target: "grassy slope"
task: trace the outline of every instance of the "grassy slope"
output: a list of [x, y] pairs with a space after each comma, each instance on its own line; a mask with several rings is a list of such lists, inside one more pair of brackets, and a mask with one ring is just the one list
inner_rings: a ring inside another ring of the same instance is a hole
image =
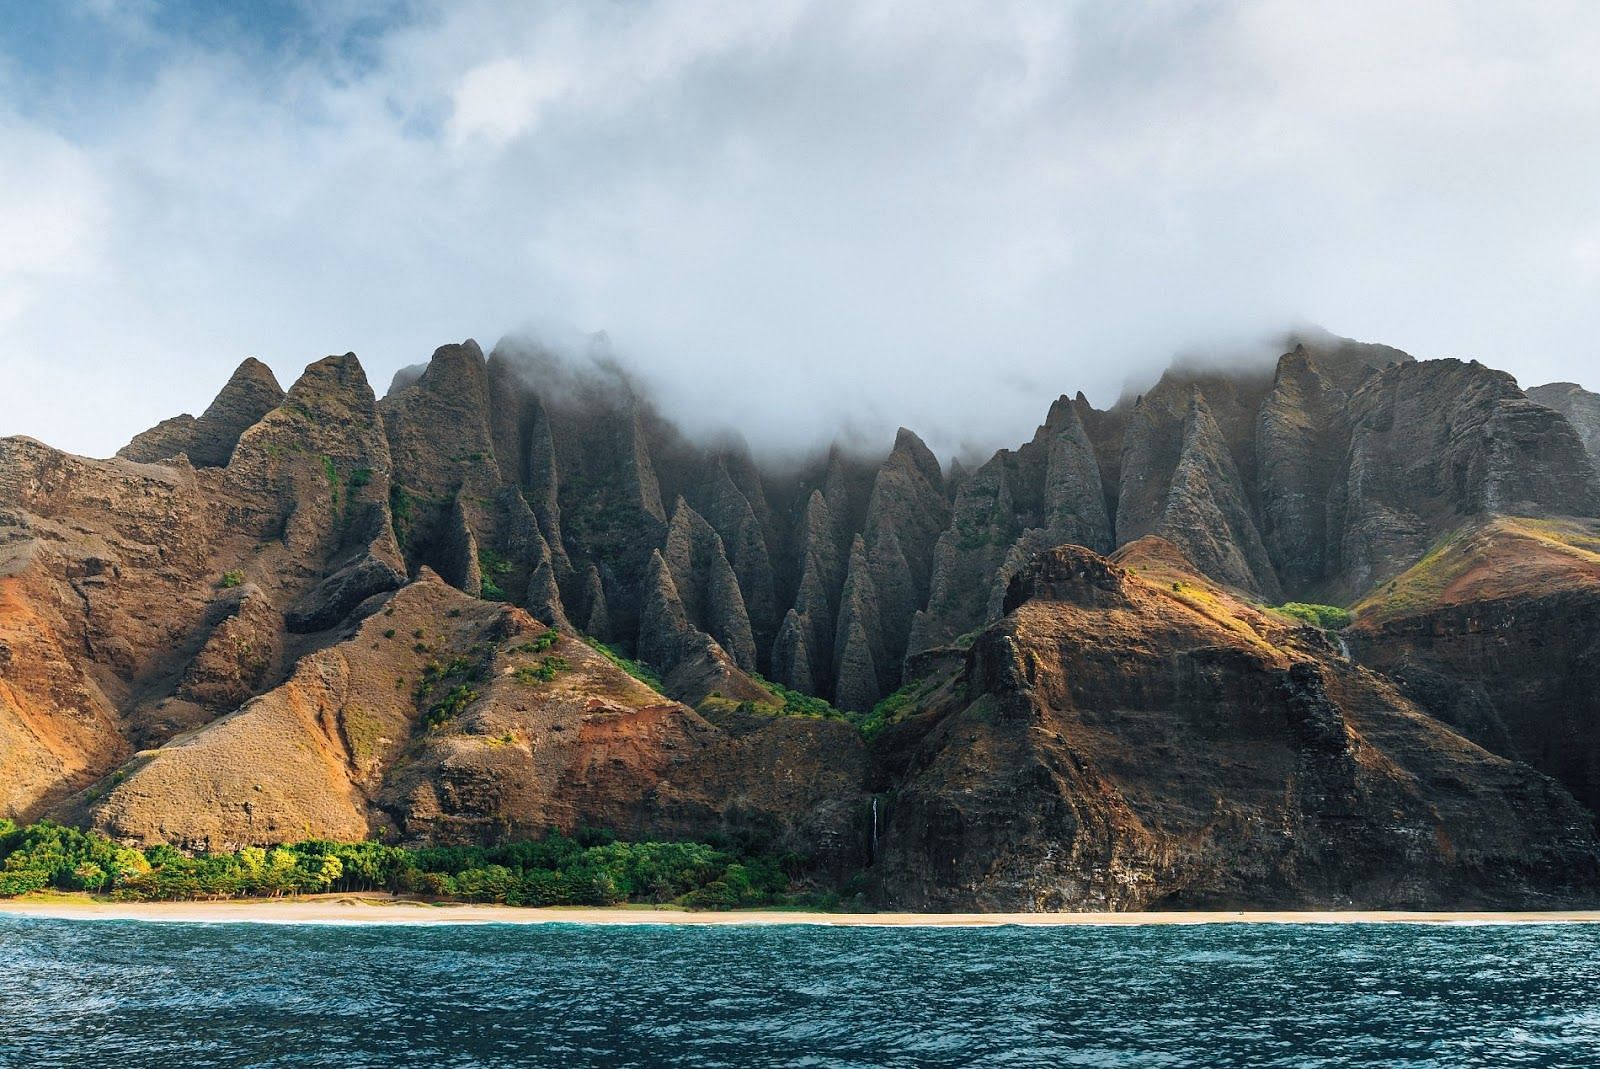
[[1431, 610], [1437, 606], [1516, 595], [1536, 594], [1575, 584], [1600, 583], [1600, 520], [1497, 517], [1465, 525], [1440, 540], [1422, 559], [1394, 579], [1372, 590], [1352, 607], [1359, 625], [1371, 626]]

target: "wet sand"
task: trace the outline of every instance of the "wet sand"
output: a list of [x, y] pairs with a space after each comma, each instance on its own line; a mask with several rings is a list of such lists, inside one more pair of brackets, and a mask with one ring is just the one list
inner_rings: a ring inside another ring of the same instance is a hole
[[768, 925], [978, 927], [1016, 926], [1111, 926], [1236, 923], [1303, 924], [1398, 923], [1423, 924], [1497, 924], [1600, 923], [1600, 911], [1502, 912], [1390, 911], [1224, 911], [1105, 913], [862, 913], [749, 910], [714, 912], [632, 906], [606, 907], [518, 907], [482, 904], [432, 903], [375, 895], [336, 894], [282, 899], [199, 902], [114, 902], [73, 895], [50, 895], [0, 901], [0, 914], [68, 919], [204, 923], [461, 925], [465, 924]]

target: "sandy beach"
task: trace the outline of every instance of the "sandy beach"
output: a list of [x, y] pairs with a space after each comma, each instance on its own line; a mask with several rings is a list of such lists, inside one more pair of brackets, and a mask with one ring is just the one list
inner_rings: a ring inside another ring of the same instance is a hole
[[734, 925], [809, 925], [855, 927], [910, 926], [946, 927], [1051, 926], [1116, 926], [1251, 923], [1284, 924], [1351, 924], [1355, 923], [1472, 924], [1600, 923], [1600, 911], [1500, 912], [1386, 911], [1217, 911], [1109, 913], [841, 913], [765, 910], [701, 912], [643, 907], [518, 907], [482, 904], [432, 903], [374, 895], [339, 894], [285, 899], [203, 902], [120, 902], [95, 900], [86, 896], [54, 895], [0, 901], [0, 915], [83, 920], [205, 923], [469, 925], [475, 924]]

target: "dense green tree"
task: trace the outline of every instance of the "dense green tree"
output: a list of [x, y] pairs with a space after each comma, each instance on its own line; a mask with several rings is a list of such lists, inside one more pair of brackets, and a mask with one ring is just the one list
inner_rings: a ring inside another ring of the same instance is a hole
[[46, 822], [22, 827], [0, 820], [0, 896], [13, 896], [51, 888], [106, 893], [129, 899], [201, 899], [383, 889], [431, 897], [527, 905], [606, 905], [625, 901], [676, 902], [707, 908], [729, 908], [790, 900], [790, 874], [804, 867], [793, 854], [775, 858], [753, 847], [771, 840], [769, 829], [746, 829], [720, 845], [692, 842], [623, 842], [604, 829], [581, 829], [569, 837], [552, 829], [542, 838], [494, 845], [435, 846], [411, 849], [376, 842], [340, 843], [320, 839], [270, 847], [248, 846], [236, 852], [190, 854], [164, 843], [137, 850], [97, 834]]

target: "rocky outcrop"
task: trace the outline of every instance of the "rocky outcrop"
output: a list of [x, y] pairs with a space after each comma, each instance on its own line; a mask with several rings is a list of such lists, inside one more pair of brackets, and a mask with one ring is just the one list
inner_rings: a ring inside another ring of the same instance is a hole
[[998, 617], [1007, 582], [1039, 550], [1069, 543], [1109, 552], [1113, 537], [1096, 454], [1075, 405], [1064, 396], [1054, 403], [1032, 441], [1014, 453], [1003, 449], [965, 480], [955, 496], [951, 524], [937, 541], [928, 603], [914, 621], [909, 647], [913, 653], [947, 643]]
[[1011, 483], [1012, 453], [1003, 449], [966, 479], [953, 504], [951, 524], [936, 543], [930, 594], [927, 606], [915, 619], [909, 645], [913, 652], [944, 644], [986, 622], [991, 592], [1021, 534]]
[[1424, 709], [1499, 754], [1526, 761], [1557, 779], [1591, 810], [1600, 811], [1600, 695], [1594, 684], [1600, 677], [1600, 521], [1501, 518], [1467, 525], [1447, 538], [1426, 558], [1358, 604], [1356, 625], [1347, 632], [1349, 645], [1361, 662], [1393, 677]]
[[1282, 600], [1279, 585], [1251, 513], [1243, 482], [1203, 395], [1195, 391], [1185, 417], [1181, 452], [1155, 532], [1171, 541], [1207, 575], [1274, 601]]
[[185, 454], [193, 465], [201, 467], [221, 467], [227, 464], [241, 435], [284, 400], [284, 393], [270, 369], [258, 360], [250, 357], [241, 364], [212, 403], [197, 420], [186, 414], [168, 420], [137, 436], [117, 453], [118, 457], [141, 462], [154, 462]]
[[[490, 423], [490, 384], [485, 358], [477, 344], [470, 340], [437, 348], [420, 378], [400, 391], [386, 396], [381, 403], [382, 421], [392, 459], [396, 491], [407, 503], [404, 540], [409, 565], [432, 567], [452, 583], [472, 584], [477, 566], [460, 559], [469, 534], [476, 554], [478, 546], [494, 547], [510, 543], [515, 523], [503, 532], [497, 501], [502, 484]], [[494, 577], [497, 584], [503, 579], [510, 595], [520, 595], [529, 568], [525, 545], [504, 556], [511, 565], [509, 573]], [[477, 585], [462, 586], [476, 596]]]
[[819, 694], [825, 690], [824, 682], [817, 672], [815, 656], [812, 651], [812, 641], [806, 619], [794, 608], [787, 613], [775, 641], [772, 658], [773, 677], [783, 684], [807, 694]]
[[223, 592], [209, 614], [217, 618], [198, 653], [190, 662], [177, 689], [178, 698], [194, 702], [217, 714], [233, 710], [264, 689], [283, 653], [283, 618], [253, 583]]
[[833, 650], [837, 591], [843, 584], [843, 571], [835, 542], [836, 527], [822, 491], [813, 489], [806, 503], [798, 537], [798, 553], [801, 565], [793, 602], [775, 642], [772, 657], [773, 677], [782, 683], [813, 694], [831, 695], [833, 690]]
[[462, 494], [458, 493], [451, 499], [449, 507], [435, 537], [436, 544], [431, 555], [436, 563], [438, 574], [447, 582], [473, 597], [482, 595], [484, 580], [480, 549]]
[[570, 631], [577, 630], [566, 613], [560, 594], [555, 571], [550, 561], [546, 559], [539, 564], [530, 576], [524, 607], [532, 617], [549, 627]]
[[852, 546], [835, 631], [835, 702], [845, 708], [866, 709], [899, 684], [902, 661], [909, 646], [914, 616], [926, 601], [931, 583], [936, 544], [949, 518], [949, 505], [944, 495], [939, 464], [923, 442], [908, 430], [900, 428], [892, 452], [877, 472], [867, 507], [864, 530]]
[[[719, 536], [736, 580], [736, 588], [747, 613], [751, 637], [752, 667], [759, 652], [771, 648], [777, 626], [776, 576], [768, 546], [768, 530], [772, 520], [763, 495], [759, 493], [759, 477], [746, 476], [747, 483], [752, 483], [763, 508], [758, 510], [730, 474], [728, 457], [720, 457], [713, 465], [703, 493], [705, 518]], [[735, 470], [753, 472], [753, 465], [734, 463]]]
[[1600, 395], [1572, 383], [1551, 383], [1528, 390], [1527, 395], [1530, 400], [1559, 412], [1574, 428], [1592, 460], [1600, 466]]
[[721, 538], [711, 526], [683, 500], [679, 497], [667, 532], [664, 560], [688, 622], [711, 636], [732, 658], [738, 666], [748, 671], [756, 668], [755, 643], [736, 575], [726, 556]]
[[1596, 873], [1597, 845], [1587, 818], [1557, 786], [1528, 768], [1491, 755], [1425, 716], [1382, 679], [1330, 656], [1320, 638], [1286, 627], [1189, 571], [1173, 571], [1176, 552], [1144, 541], [1124, 549], [1119, 563], [1070, 545], [1041, 554], [1014, 578], [1005, 600], [1010, 614], [979, 636], [968, 657], [964, 681], [890, 738], [913, 751], [895, 791], [876, 876], [893, 903], [908, 908], [1106, 909], [1235, 907], [1244, 904], [1294, 907], [1549, 904], [1582, 900]]
[[1284, 588], [1296, 594], [1316, 588], [1327, 578], [1329, 545], [1329, 499], [1350, 434], [1344, 411], [1349, 400], [1340, 375], [1322, 365], [1303, 345], [1280, 358], [1272, 388], [1258, 416], [1258, 477], [1262, 540]]
[[1367, 379], [1350, 398], [1348, 417], [1352, 427], [1346, 458], [1330, 502], [1331, 525], [1338, 538], [1335, 592], [1349, 598], [1388, 580], [1424, 554], [1433, 542], [1471, 517], [1499, 513], [1518, 515], [1595, 515], [1600, 506], [1594, 467], [1571, 425], [1555, 411], [1527, 400], [1510, 376], [1475, 363], [1441, 360], [1397, 365]]
[[571, 582], [573, 567], [567, 553], [562, 532], [559, 498], [560, 480], [549, 420], [536, 395], [529, 399], [526, 406], [527, 438], [524, 467], [525, 479], [522, 493], [534, 515], [549, 552], [551, 567], [559, 584]]
[[222, 489], [230, 529], [253, 535], [259, 541], [249, 571], [275, 604], [285, 605], [289, 628], [304, 632], [325, 629], [367, 597], [396, 588], [405, 581], [406, 570], [390, 518], [390, 456], [373, 394], [354, 354], [326, 358], [307, 367], [281, 404], [244, 434], [223, 474]]
[[833, 660], [835, 666], [834, 703], [843, 709], [868, 710], [884, 692], [885, 667], [889, 660], [883, 645], [884, 630], [880, 621], [878, 596], [872, 568], [864, 540], [858, 534], [852, 546], [846, 582], [842, 593]]
[[736, 701], [770, 702], [771, 695], [751, 679], [722, 646], [690, 620], [671, 567], [657, 550], [650, 559], [646, 591], [640, 610], [637, 649], [640, 658], [661, 672], [667, 693], [690, 704], [698, 704], [713, 694]]
[[1169, 539], [1206, 571], [1229, 584], [1275, 599], [1279, 587], [1250, 509], [1249, 494], [1241, 476], [1254, 453], [1253, 436], [1240, 428], [1246, 404], [1233, 389], [1225, 391], [1231, 433], [1225, 433], [1200, 385], [1169, 373], [1154, 391], [1140, 399], [1127, 419], [1120, 465], [1121, 484], [1116, 512], [1117, 539], [1122, 545], [1150, 534]]
[[586, 574], [582, 602], [585, 608], [584, 625], [584, 633], [597, 636], [612, 634], [604, 588], [598, 569], [591, 564]]

